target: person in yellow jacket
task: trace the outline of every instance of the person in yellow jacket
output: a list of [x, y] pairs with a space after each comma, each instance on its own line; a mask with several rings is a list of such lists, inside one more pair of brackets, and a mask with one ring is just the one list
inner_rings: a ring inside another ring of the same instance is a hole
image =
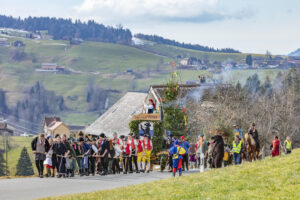
[[232, 149], [233, 157], [235, 164], [236, 165], [241, 164], [241, 156], [242, 142], [241, 142], [239, 137], [237, 136], [236, 136], [234, 141], [233, 142]]
[[284, 144], [284, 146], [286, 154], [290, 154], [292, 150], [292, 143], [289, 136], [288, 136], [285, 141]]

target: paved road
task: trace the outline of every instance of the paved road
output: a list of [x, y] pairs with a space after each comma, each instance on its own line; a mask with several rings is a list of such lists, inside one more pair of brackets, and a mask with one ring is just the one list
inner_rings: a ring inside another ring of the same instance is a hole
[[[85, 177], [77, 177], [65, 179], [51, 178], [28, 178], [6, 179], [0, 180], [0, 200], [23, 200], [34, 199], [44, 197], [78, 193], [109, 189], [138, 184], [167, 178], [171, 177], [171, 173], [165, 172], [151, 172], [153, 173], [129, 174], [125, 175], [121, 174], [120, 175], [98, 176], [100, 175]], [[198, 171], [188, 171], [184, 173], [186, 174], [194, 173]], [[52, 192], [55, 191], [55, 194]]]

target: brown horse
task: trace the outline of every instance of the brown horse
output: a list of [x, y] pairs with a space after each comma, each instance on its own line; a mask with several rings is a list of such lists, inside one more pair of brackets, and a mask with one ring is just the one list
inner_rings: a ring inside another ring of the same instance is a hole
[[248, 158], [249, 161], [257, 160], [259, 156], [259, 149], [256, 148], [256, 143], [252, 135], [248, 133], [246, 133], [245, 136], [245, 142]]

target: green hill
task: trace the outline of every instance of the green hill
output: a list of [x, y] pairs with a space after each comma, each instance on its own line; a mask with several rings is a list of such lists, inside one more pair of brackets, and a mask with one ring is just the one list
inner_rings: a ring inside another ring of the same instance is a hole
[[300, 199], [300, 149], [295, 149], [291, 155], [284, 155], [274, 158], [269, 157], [252, 163], [245, 163], [239, 166], [234, 166], [208, 171], [203, 173], [193, 174], [177, 178], [171, 178], [164, 180], [155, 182], [109, 190], [73, 195], [67, 195], [59, 197], [44, 198], [48, 200], [57, 200], [62, 199], [66, 200], [85, 199], [97, 200], [102, 199], [164, 199], [176, 200], [183, 199], [232, 199], [234, 200], [247, 199], [251, 200], [256, 199], [292, 199], [290, 200]]
[[[95, 120], [98, 116], [98, 112], [88, 112], [86, 100], [86, 89], [90, 78], [101, 88], [118, 90], [120, 93], [109, 93], [109, 106], [113, 104], [127, 91], [147, 91], [149, 85], [165, 83], [172, 69], [170, 61], [180, 62], [176, 55], [187, 56], [193, 56], [201, 59], [208, 56], [211, 61], [217, 60], [222, 61], [230, 58], [236, 60], [242, 60], [246, 55], [240, 54], [208, 53], [165, 45], [151, 44], [144, 46], [136, 47], [109, 43], [97, 42], [84, 42], [79, 45], [74, 45], [70, 46], [68, 41], [58, 40], [35, 40], [3, 35], [0, 35], [1, 38], [7, 37], [9, 43], [21, 40], [26, 46], [21, 48], [9, 47], [0, 47], [0, 88], [6, 91], [9, 107], [15, 106], [17, 101], [21, 99], [24, 91], [39, 81], [43, 84], [46, 89], [53, 91], [58, 95], [62, 95], [69, 110], [63, 113], [59, 113], [67, 123], [87, 125]], [[66, 74], [57, 74], [46, 72], [37, 72], [36, 69], [39, 69], [44, 62], [57, 63], [76, 73]], [[197, 80], [200, 74], [210, 74], [209, 72], [198, 70], [181, 70], [181, 80], [184, 84], [187, 80]], [[267, 70], [258, 72], [264, 77], [272, 72]], [[15, 55], [25, 52], [24, 56], [16, 60]], [[236, 71], [238, 80], [246, 77], [240, 76], [239, 73], [245, 73]], [[126, 69], [132, 69], [133, 73], [126, 73]]]

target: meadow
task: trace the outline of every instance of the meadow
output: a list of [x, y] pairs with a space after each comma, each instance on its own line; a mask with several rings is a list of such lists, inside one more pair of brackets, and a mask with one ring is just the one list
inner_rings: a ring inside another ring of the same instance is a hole
[[300, 149], [295, 149], [291, 155], [284, 155], [274, 158], [269, 157], [252, 163], [248, 162], [238, 166], [231, 166], [219, 169], [215, 169], [201, 173], [197, 173], [177, 178], [171, 178], [159, 181], [109, 190], [98, 191], [89, 193], [85, 193], [55, 197], [44, 198], [43, 200], [82, 200], [86, 199], [95, 200], [115, 199], [119, 200], [152, 199], [158, 200], [162, 199], [166, 200], [193, 199], [212, 199], [225, 200], [230, 199], [234, 200], [273, 199], [286, 199], [291, 200], [300, 199]]

